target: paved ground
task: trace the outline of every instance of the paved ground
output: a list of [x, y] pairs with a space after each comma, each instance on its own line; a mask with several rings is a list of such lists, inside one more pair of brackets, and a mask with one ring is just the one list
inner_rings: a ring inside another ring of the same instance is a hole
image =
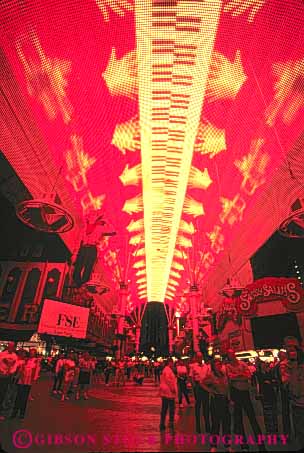
[[[0, 423], [0, 437], [4, 451], [11, 453], [26, 451], [33, 453], [44, 452], [77, 453], [124, 452], [130, 451], [141, 452], [167, 452], [210, 451], [208, 440], [194, 433], [194, 408], [189, 407], [177, 410], [175, 434], [166, 431], [163, 435], [158, 432], [159, 423], [160, 401], [157, 389], [151, 379], [146, 381], [141, 388], [129, 383], [124, 388], [106, 387], [101, 381], [92, 388], [89, 401], [77, 401], [73, 398], [68, 401], [62, 402], [50, 395], [49, 391], [51, 384], [49, 377], [44, 377], [33, 390], [34, 401], [30, 402], [25, 420], [6, 420]], [[277, 446], [271, 446], [267, 447], [269, 451], [295, 451], [294, 445], [290, 443], [287, 447]], [[259, 402], [255, 402], [259, 421], [264, 429]], [[235, 451], [240, 451], [240, 446], [234, 446]], [[250, 451], [256, 451], [257, 447], [251, 446]], [[222, 447], [218, 447], [218, 451], [223, 451]]]

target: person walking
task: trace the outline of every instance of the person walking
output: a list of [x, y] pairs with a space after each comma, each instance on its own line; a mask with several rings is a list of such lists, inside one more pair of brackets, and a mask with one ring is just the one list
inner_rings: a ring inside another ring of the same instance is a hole
[[274, 370], [270, 368], [270, 363], [261, 361], [258, 366], [256, 373], [259, 387], [259, 392], [263, 409], [264, 421], [265, 428], [267, 434], [274, 434], [278, 433], [278, 423], [277, 400], [277, 395], [276, 386], [277, 382], [274, 374]]
[[64, 366], [63, 368], [64, 362], [64, 354], [60, 354], [58, 359], [55, 364], [54, 377], [54, 381], [53, 385], [52, 392], [55, 395], [61, 392], [64, 374]]
[[190, 401], [188, 393], [187, 384], [188, 374], [188, 370], [186, 366], [184, 364], [182, 360], [179, 360], [179, 361], [176, 368], [177, 373], [178, 393], [179, 407], [182, 408], [183, 406], [182, 401], [183, 395], [186, 400], [186, 401], [189, 407]]
[[37, 382], [40, 376], [41, 366], [41, 360], [38, 356], [37, 358], [37, 350], [34, 348], [30, 348], [29, 353], [29, 358], [30, 366], [35, 369], [33, 380], [31, 387], [31, 391], [29, 397], [29, 401], [33, 401], [34, 399], [33, 395], [32, 397], [33, 384]]
[[300, 450], [304, 448], [304, 354], [302, 349], [298, 346], [290, 346], [287, 352], [287, 358], [286, 362], [282, 364], [281, 370], [282, 374], [282, 382], [287, 387], [289, 395], [291, 406], [292, 417], [296, 441]]
[[61, 402], [69, 399], [68, 393], [71, 386], [74, 380], [75, 376], [75, 372], [76, 364], [74, 358], [74, 354], [70, 352], [64, 360], [63, 368], [64, 368], [63, 386], [63, 390], [61, 398]]
[[76, 394], [76, 400], [79, 400], [83, 395], [83, 399], [88, 400], [88, 391], [90, 387], [92, 376], [93, 371], [95, 368], [95, 363], [90, 356], [89, 352], [85, 352], [79, 360], [79, 369], [78, 388]]
[[192, 378], [192, 382], [195, 400], [195, 414], [196, 432], [201, 434], [201, 407], [203, 407], [203, 414], [205, 426], [205, 432], [210, 433], [211, 430], [210, 419], [209, 392], [201, 386], [201, 382], [203, 382], [206, 376], [210, 366], [203, 362], [202, 357], [203, 359], [202, 353], [198, 352], [193, 362], [190, 366], [190, 377]]
[[[255, 436], [262, 435], [262, 432], [256, 418], [252, 402], [250, 396], [250, 386], [251, 374], [247, 364], [244, 362], [237, 359], [233, 349], [228, 349], [227, 352], [228, 363], [226, 365], [226, 369], [230, 384], [230, 395], [234, 405], [234, 434], [243, 436], [244, 441], [246, 439], [243, 421], [243, 410], [246, 413]], [[246, 442], [242, 444], [242, 451], [249, 451], [249, 446]], [[263, 442], [259, 447], [259, 451], [267, 451]]]
[[286, 351], [279, 351], [278, 357], [279, 361], [274, 370], [275, 375], [277, 379], [280, 396], [282, 418], [283, 432], [288, 435], [289, 440], [292, 436], [291, 421], [291, 416], [290, 403], [288, 389], [286, 374], [286, 367], [289, 360]]
[[123, 387], [125, 384], [125, 363], [123, 359], [121, 359], [117, 362], [116, 377], [116, 385], [117, 387], [120, 386], [120, 383]]
[[210, 367], [206, 375], [205, 379], [201, 382], [201, 386], [207, 390], [210, 394], [211, 429], [212, 436], [211, 439], [211, 452], [217, 452], [217, 445], [214, 440], [220, 433], [220, 429], [222, 429], [222, 436], [225, 449], [228, 452], [232, 452], [228, 437], [231, 433], [231, 422], [229, 392], [229, 383], [225, 367], [220, 358], [214, 358], [210, 363]]
[[107, 361], [104, 369], [105, 385], [108, 386], [109, 386], [110, 377], [113, 372], [113, 367], [111, 362], [109, 361]]
[[174, 364], [173, 359], [169, 358], [163, 371], [161, 375], [160, 380], [159, 394], [162, 400], [160, 422], [160, 431], [165, 431], [166, 426], [165, 423], [168, 410], [169, 408], [169, 426], [171, 430], [174, 430], [175, 403], [178, 392], [177, 385], [177, 379], [173, 371]]
[[16, 372], [18, 359], [17, 355], [15, 351], [15, 342], [9, 342], [6, 350], [0, 353], [0, 422], [6, 418], [1, 415], [1, 409], [8, 392], [9, 387]]
[[37, 363], [34, 359], [34, 354], [35, 350], [30, 350], [30, 352], [25, 354], [24, 360], [18, 364], [19, 366], [17, 378], [17, 393], [11, 417], [9, 418], [16, 418], [18, 414], [20, 419], [24, 419], [25, 417], [28, 402], [32, 385], [35, 381], [37, 370]]
[[159, 385], [160, 384], [161, 366], [160, 361], [159, 363], [156, 359], [153, 364], [154, 370], [154, 379], [155, 385]]

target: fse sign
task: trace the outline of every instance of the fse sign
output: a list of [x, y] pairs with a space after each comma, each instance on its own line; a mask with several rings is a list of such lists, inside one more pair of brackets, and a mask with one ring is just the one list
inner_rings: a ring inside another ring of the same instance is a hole
[[89, 314], [89, 308], [82, 307], [65, 303], [55, 301], [49, 299], [45, 299], [39, 325], [38, 329], [38, 333], [42, 333], [46, 334], [77, 338], [81, 339], [86, 337]]

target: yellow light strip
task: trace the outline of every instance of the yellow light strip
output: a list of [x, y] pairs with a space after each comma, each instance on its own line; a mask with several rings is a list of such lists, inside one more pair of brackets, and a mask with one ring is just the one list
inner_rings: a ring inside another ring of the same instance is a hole
[[[151, 59], [149, 31], [152, 26], [152, 4], [151, 0], [144, 1], [140, 0], [135, 0], [136, 37], [137, 47], [138, 72], [139, 76], [138, 84], [139, 94], [140, 130], [141, 140], [142, 172], [143, 203], [144, 207], [144, 219], [145, 241], [148, 236], [148, 232], [152, 230], [152, 205], [151, 201], [152, 189], [152, 169], [151, 164], [152, 160], [151, 143], [152, 138], [149, 126], [149, 120], [152, 111], [151, 96]], [[152, 244], [151, 237], [145, 242], [146, 260], [147, 290], [148, 300], [154, 300], [151, 298], [152, 292], [152, 282], [151, 278], [152, 270]]]
[[[200, 120], [210, 62], [222, 4], [222, 0], [205, 0], [204, 2], [180, 1], [165, 6], [151, 0], [135, 0], [139, 94], [139, 101], [143, 190], [144, 222], [148, 300], [164, 302], [178, 233], [190, 171], [194, 144]], [[169, 19], [162, 13], [171, 12]], [[167, 21], [172, 22], [172, 26], [168, 26]]]

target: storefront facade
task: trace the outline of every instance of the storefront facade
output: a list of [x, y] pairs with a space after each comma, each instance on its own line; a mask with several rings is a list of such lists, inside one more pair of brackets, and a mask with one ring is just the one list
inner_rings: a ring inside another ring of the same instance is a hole
[[304, 341], [304, 304], [303, 289], [295, 279], [266, 278], [257, 281], [245, 288], [242, 296], [237, 299], [225, 300], [219, 310], [217, 316], [218, 336], [222, 344], [226, 347], [232, 347], [237, 351], [250, 350], [268, 348], [282, 348], [284, 337], [291, 335], [297, 337], [300, 341]]

